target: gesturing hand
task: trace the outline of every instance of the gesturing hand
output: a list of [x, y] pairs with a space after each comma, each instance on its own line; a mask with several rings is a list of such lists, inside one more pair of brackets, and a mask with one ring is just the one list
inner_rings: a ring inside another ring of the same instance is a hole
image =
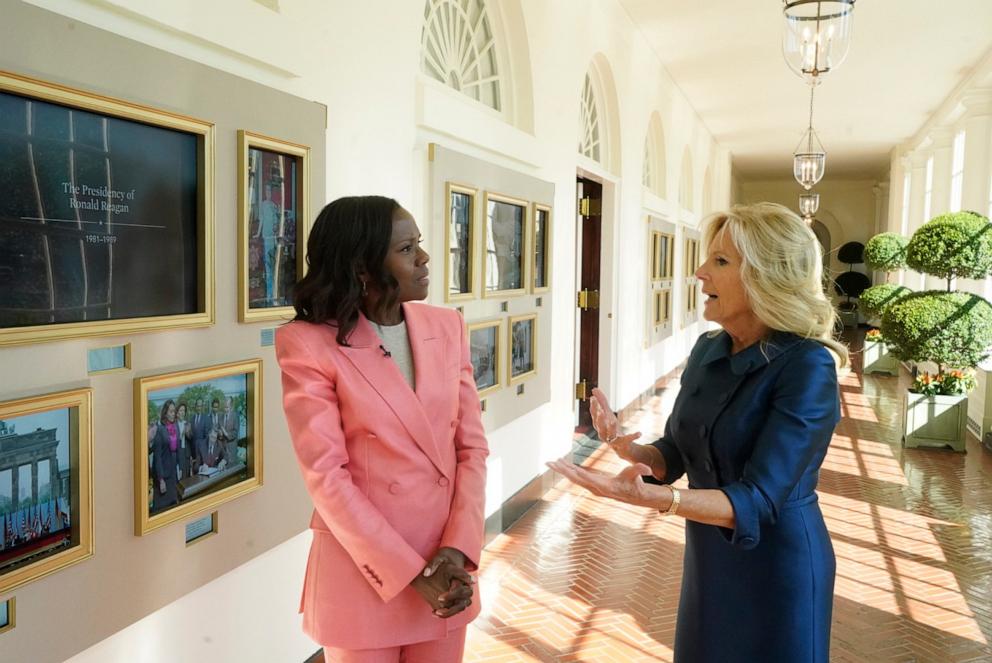
[[548, 467], [561, 474], [570, 481], [588, 490], [598, 496], [605, 497], [630, 504], [658, 509], [668, 507], [663, 503], [667, 492], [662, 486], [647, 485], [643, 481], [641, 476], [651, 474], [650, 468], [642, 463], [630, 465], [614, 476], [600, 471], [575, 465], [563, 460], [546, 463]]
[[431, 606], [435, 615], [442, 618], [448, 618], [464, 610], [471, 605], [473, 593], [472, 586], [476, 580], [464, 569], [465, 557], [461, 552], [453, 548], [440, 548], [424, 570], [411, 584]]
[[594, 388], [590, 402], [590, 414], [592, 418], [593, 425], [601, 439], [621, 458], [632, 463], [638, 462], [633, 453], [632, 443], [642, 435], [638, 432], [625, 435], [618, 435], [618, 420], [610, 408], [606, 395], [598, 388]]

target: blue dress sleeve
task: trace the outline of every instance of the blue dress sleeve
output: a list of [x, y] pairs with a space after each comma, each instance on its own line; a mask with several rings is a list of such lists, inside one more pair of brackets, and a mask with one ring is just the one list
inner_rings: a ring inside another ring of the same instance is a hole
[[666, 474], [663, 479], [659, 481], [652, 475], [641, 477], [645, 482], [658, 485], [663, 484], [670, 484], [679, 479], [685, 472], [682, 457], [676, 446], [672, 436], [671, 425], [672, 416], [666, 422], [664, 435], [650, 444], [660, 451], [665, 461], [666, 467]]
[[735, 517], [735, 530], [721, 529], [731, 544], [750, 550], [759, 544], [762, 525], [775, 523], [783, 506], [814, 459], [822, 460], [839, 417], [839, 396], [835, 363], [829, 352], [818, 344], [802, 348], [782, 371], [772, 389], [768, 413], [740, 480], [721, 488], [732, 504]]

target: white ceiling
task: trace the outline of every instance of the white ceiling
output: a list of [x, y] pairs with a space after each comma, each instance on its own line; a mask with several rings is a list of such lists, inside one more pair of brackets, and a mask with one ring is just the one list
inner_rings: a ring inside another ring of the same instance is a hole
[[[946, 98], [992, 50], [992, 0], [857, 0], [854, 13], [854, 38], [847, 60], [817, 88], [813, 123], [827, 152], [827, 173], [831, 178], [874, 178], [886, 173], [891, 148], [915, 135]], [[791, 177], [791, 155], [808, 123], [809, 87], [787, 67], [781, 53], [782, 7], [781, 0], [619, 0], [717, 141], [732, 152], [736, 176], [744, 180]]]

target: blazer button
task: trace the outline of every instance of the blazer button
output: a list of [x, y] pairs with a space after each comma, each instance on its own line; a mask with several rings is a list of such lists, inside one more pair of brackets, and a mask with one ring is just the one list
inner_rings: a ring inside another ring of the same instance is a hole
[[396, 482], [392, 482], [388, 487], [389, 493], [395, 495], [400, 493], [400, 485]]
[[451, 428], [456, 428], [460, 422], [461, 421], [457, 419], [452, 421], [451, 422]]
[[442, 476], [437, 480], [437, 484], [441, 487], [446, 487], [449, 485], [449, 481], [446, 477]]
[[378, 439], [376, 435], [371, 433], [367, 435], [369, 440], [374, 440]]
[[705, 438], [707, 434], [708, 430], [707, 426], [705, 424], [701, 424], [699, 428], [699, 435], [701, 438]]

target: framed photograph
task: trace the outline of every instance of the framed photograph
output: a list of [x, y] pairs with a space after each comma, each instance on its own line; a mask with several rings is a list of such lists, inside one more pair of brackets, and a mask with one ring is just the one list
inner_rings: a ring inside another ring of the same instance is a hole
[[531, 244], [533, 248], [532, 275], [531, 293], [538, 293], [547, 292], [550, 288], [551, 250], [551, 224], [552, 212], [550, 207], [534, 203], [533, 209], [533, 230]]
[[0, 601], [0, 634], [4, 633], [13, 629], [16, 625], [16, 597], [12, 597], [4, 601]]
[[163, 526], [199, 514], [262, 486], [262, 402], [260, 394], [262, 375], [262, 360], [249, 360], [203, 368], [134, 379], [135, 463], [135, 534], [142, 535]]
[[92, 437], [92, 393], [90, 389], [78, 389], [0, 403], [0, 595], [27, 583], [93, 556]]
[[209, 325], [214, 322], [213, 231], [213, 161], [214, 127], [211, 123], [18, 76], [0, 71], [0, 183], [5, 193], [0, 198], [0, 345]]
[[511, 385], [535, 375], [537, 371], [537, 314], [529, 314], [521, 316], [517, 316], [509, 318], [509, 342], [510, 346], [509, 369], [509, 381]]
[[475, 216], [477, 189], [448, 182], [446, 186], [445, 227], [445, 301], [450, 303], [476, 298], [476, 264], [474, 248], [476, 232]]
[[502, 388], [502, 349], [502, 333], [503, 325], [501, 319], [474, 323], [468, 325], [471, 358], [476, 386], [481, 398]]
[[483, 263], [484, 297], [502, 297], [526, 294], [526, 277], [525, 244], [526, 236], [528, 203], [522, 200], [488, 192], [485, 195], [484, 207], [486, 211], [484, 228], [485, 258]]
[[305, 274], [305, 248], [309, 219], [309, 147], [278, 140], [242, 130], [238, 132], [239, 148], [239, 172], [238, 189], [239, 211], [239, 320], [243, 322], [288, 318], [293, 316], [292, 291], [295, 284]]

